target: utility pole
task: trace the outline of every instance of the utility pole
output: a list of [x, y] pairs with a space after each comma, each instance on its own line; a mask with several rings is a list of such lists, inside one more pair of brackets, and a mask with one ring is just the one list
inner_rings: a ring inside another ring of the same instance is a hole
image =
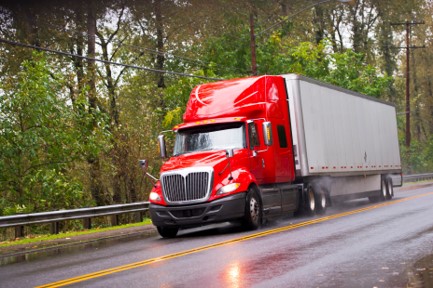
[[389, 23], [393, 26], [400, 25], [406, 25], [406, 47], [398, 47], [406, 49], [406, 92], [405, 90], [406, 98], [406, 112], [405, 110], [406, 119], [405, 143], [406, 147], [410, 147], [411, 143], [411, 139], [410, 110], [410, 49], [421, 48], [425, 48], [423, 47], [411, 46], [410, 39], [411, 41], [411, 26], [425, 24], [424, 20], [419, 22], [413, 21], [404, 21], [406, 22], [401, 22]]
[[256, 51], [256, 44], [255, 33], [254, 29], [255, 23], [254, 18], [256, 17], [253, 8], [250, 14], [250, 36], [251, 42], [250, 40], [251, 58], [251, 72], [253, 76], [257, 75], [257, 70]]

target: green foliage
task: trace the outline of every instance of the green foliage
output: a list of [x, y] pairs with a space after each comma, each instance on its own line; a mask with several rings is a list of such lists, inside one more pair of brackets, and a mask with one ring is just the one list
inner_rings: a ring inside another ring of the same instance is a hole
[[327, 47], [326, 42], [322, 42], [317, 45], [310, 43], [301, 43], [299, 46], [292, 48], [289, 54], [290, 64], [290, 72], [301, 74], [348, 89], [356, 91], [371, 96], [380, 97], [388, 85], [392, 78], [378, 75], [378, 71], [371, 65], [365, 63], [363, 54], [354, 52], [353, 50], [346, 50], [343, 52], [326, 53]]
[[206, 40], [198, 53], [203, 56], [203, 63], [208, 63], [204, 69], [209, 69], [219, 76], [225, 78], [232, 78], [247, 75], [251, 73], [251, 55], [249, 30], [247, 26], [243, 25], [237, 29], [231, 30], [219, 36], [210, 37]]
[[[31, 54], [31, 50], [2, 43], [0, 49], [0, 214], [20, 213], [82, 206], [97, 198], [120, 201], [146, 200], [152, 184], [145, 180], [136, 161], [143, 158], [150, 160], [150, 173], [157, 175], [162, 162], [158, 154], [157, 135], [181, 122], [190, 92], [194, 86], [207, 80], [175, 76], [99, 63], [95, 64], [96, 73], [90, 69], [87, 60], [51, 54], [47, 60], [40, 54]], [[432, 5], [425, 1], [363, 1], [351, 6], [334, 3], [324, 3], [308, 10], [304, 1], [191, 1], [161, 1], [161, 24], [155, 20], [155, 3], [126, 0], [97, 5], [96, 57], [121, 63], [225, 79], [251, 75], [250, 14], [254, 14], [258, 75], [297, 73], [376, 97], [393, 101], [399, 114], [403, 109], [405, 80], [398, 71], [404, 71], [404, 54], [390, 47], [402, 46], [394, 37], [403, 32], [404, 26], [389, 26], [390, 22], [401, 21], [402, 17], [425, 19], [427, 24], [413, 27], [413, 45], [419, 46], [432, 44], [424, 28], [431, 24]], [[2, 37], [86, 56], [88, 28], [83, 17], [86, 12], [82, 5], [59, 3], [53, 4], [48, 17], [47, 10], [40, 4], [5, 5]], [[432, 112], [431, 49], [413, 49], [411, 73], [412, 84], [412, 106], [418, 109], [412, 122], [415, 140], [410, 150], [401, 146], [405, 171], [421, 172], [433, 169]], [[403, 117], [399, 122], [399, 136], [403, 140], [405, 127]], [[321, 39], [328, 39], [317, 44], [317, 32], [321, 32]], [[95, 90], [91, 89], [90, 79], [95, 80]], [[351, 30], [352, 39], [346, 36], [347, 29]], [[346, 40], [354, 50], [346, 49]]]
[[425, 173], [423, 172], [433, 171], [433, 135], [427, 141], [423, 142], [413, 140], [409, 148], [405, 146], [403, 142], [404, 142], [402, 137], [401, 142], [401, 155], [404, 169], [402, 171], [406, 174]]
[[354, 52], [353, 50], [347, 50], [342, 53], [333, 53], [330, 57], [330, 65], [331, 67], [329, 75], [320, 78], [325, 81], [345, 88], [363, 93], [370, 96], [381, 97], [391, 81], [392, 81], [392, 77], [382, 76], [379, 75], [377, 69], [371, 65], [365, 63], [363, 54]]
[[[281, 33], [275, 32], [266, 40], [261, 42], [257, 48], [257, 58], [259, 74], [278, 74], [295, 73], [300, 74], [345, 88], [363, 93], [372, 96], [381, 97], [392, 81], [392, 77], [380, 75], [378, 69], [371, 65], [366, 63], [364, 54], [355, 52], [349, 49], [342, 52], [333, 52], [328, 40], [322, 41], [318, 44], [307, 42], [302, 42], [297, 45], [292, 45], [289, 41], [282, 39]], [[211, 63], [219, 63], [214, 67], [228, 67], [224, 70], [216, 69], [221, 73], [227, 73], [231, 68], [246, 73], [250, 72], [251, 55], [248, 45], [247, 30], [242, 30], [237, 40], [225, 34], [219, 38], [212, 38], [204, 47], [211, 51], [207, 57]], [[242, 66], [238, 61], [243, 61]], [[226, 49], [230, 46], [234, 49]]]
[[0, 136], [0, 190], [3, 200], [0, 207], [0, 215], [75, 207], [83, 204], [82, 188], [80, 184], [67, 176], [64, 172], [75, 158], [82, 148], [79, 139], [80, 132], [74, 129], [75, 116], [72, 112], [65, 99], [61, 98], [61, 82], [54, 79], [60, 79], [60, 75], [51, 75], [43, 54], [33, 53], [33, 59], [23, 62], [22, 68], [17, 77], [8, 82], [1, 85], [0, 104], [1, 109]]
[[289, 71], [292, 73], [302, 74], [316, 79], [322, 79], [328, 75], [330, 70], [329, 64], [329, 60], [325, 53], [325, 46], [323, 42], [317, 45], [309, 42], [303, 42], [298, 46], [290, 48], [288, 57], [289, 61], [288, 66]]
[[[164, 101], [166, 105], [166, 110], [164, 118], [162, 123], [164, 130], [172, 129], [175, 125], [182, 122], [183, 113], [185, 112], [185, 108], [191, 92], [194, 87], [204, 82], [202, 79], [194, 78], [179, 78], [178, 80], [164, 90]], [[211, 76], [215, 76], [212, 73]]]

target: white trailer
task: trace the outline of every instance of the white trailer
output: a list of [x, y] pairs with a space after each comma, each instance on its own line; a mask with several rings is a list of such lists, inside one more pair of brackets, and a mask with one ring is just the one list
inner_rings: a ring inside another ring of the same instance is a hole
[[[296, 176], [303, 179], [310, 179], [309, 183], [315, 181], [327, 191], [331, 198], [349, 198], [368, 197], [372, 200], [393, 196], [393, 186], [401, 186], [401, 165], [397, 130], [396, 111], [394, 106], [378, 99], [301, 76], [293, 74], [283, 75], [286, 85], [295, 157]], [[400, 177], [391, 177], [396, 175]]]

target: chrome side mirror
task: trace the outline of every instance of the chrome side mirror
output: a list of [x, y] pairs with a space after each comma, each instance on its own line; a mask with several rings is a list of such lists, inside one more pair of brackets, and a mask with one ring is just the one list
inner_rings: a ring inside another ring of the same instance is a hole
[[159, 135], [158, 137], [159, 147], [161, 158], [167, 158], [166, 144], [165, 141], [164, 135]]
[[154, 185], [155, 185], [155, 184], [158, 180], [158, 179], [147, 172], [148, 166], [148, 161], [144, 159], [143, 160], [139, 160], [139, 164], [141, 168], [143, 171], [144, 175], [148, 177], [153, 181]]
[[146, 173], [148, 168], [148, 161], [144, 159], [143, 160], [139, 160], [139, 162], [140, 166], [144, 173]]

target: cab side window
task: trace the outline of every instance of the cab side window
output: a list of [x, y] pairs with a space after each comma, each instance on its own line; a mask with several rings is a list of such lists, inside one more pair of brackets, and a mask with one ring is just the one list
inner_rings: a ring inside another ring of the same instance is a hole
[[249, 141], [250, 145], [250, 149], [254, 149], [255, 146], [259, 146], [259, 139], [258, 135], [257, 128], [256, 124], [253, 122], [249, 123], [248, 123]]
[[288, 146], [286, 134], [285, 129], [283, 125], [278, 125], [277, 128], [278, 135], [280, 147], [283, 148], [287, 148]]

